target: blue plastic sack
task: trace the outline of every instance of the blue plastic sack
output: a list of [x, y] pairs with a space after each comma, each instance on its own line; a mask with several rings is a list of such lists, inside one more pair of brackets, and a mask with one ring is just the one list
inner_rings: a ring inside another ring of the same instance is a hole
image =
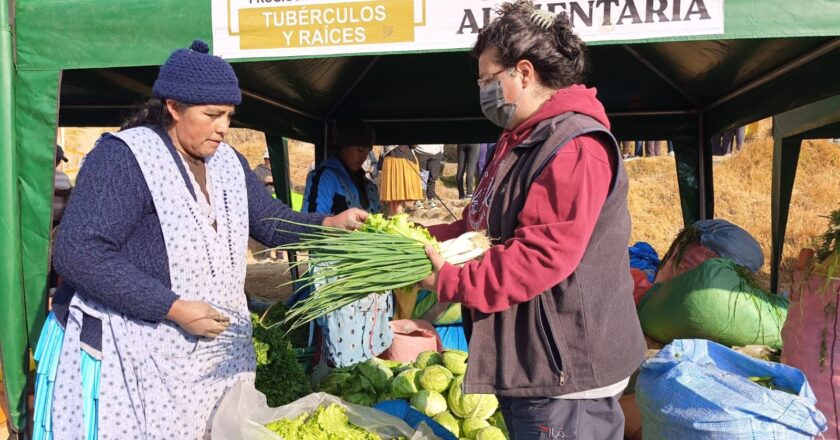
[[760, 246], [753, 236], [743, 229], [727, 221], [719, 219], [696, 221], [693, 226], [700, 232], [700, 243], [704, 246], [723, 257], [731, 259], [737, 263], [753, 272], [757, 272], [764, 265], [764, 256]]
[[649, 282], [653, 283], [656, 275], [657, 269], [660, 263], [660, 260], [656, 251], [651, 245], [645, 242], [636, 242], [634, 245], [628, 248], [630, 260], [630, 267], [641, 270], [646, 273]]
[[[643, 419], [643, 436], [646, 440], [671, 439], [691, 440], [724, 439], [730, 440], [781, 439], [792, 440], [811, 439], [827, 429], [825, 416], [815, 407], [816, 399], [803, 373], [795, 368], [746, 356], [714, 342], [698, 339], [674, 340], [656, 355], [643, 363], [636, 385], [636, 400]], [[769, 389], [752, 382], [748, 377], [768, 377], [772, 377], [775, 386], [795, 393]]]
[[423, 422], [427, 424], [437, 436], [444, 440], [459, 440], [450, 431], [431, 418], [410, 406], [409, 402], [402, 400], [390, 400], [377, 403], [372, 407], [376, 409], [403, 420], [407, 424], [414, 429], [418, 429], [419, 424]]
[[440, 337], [444, 349], [449, 350], [455, 350], [468, 351], [468, 344], [462, 324], [455, 324], [453, 325], [445, 325], [435, 326], [435, 329]]

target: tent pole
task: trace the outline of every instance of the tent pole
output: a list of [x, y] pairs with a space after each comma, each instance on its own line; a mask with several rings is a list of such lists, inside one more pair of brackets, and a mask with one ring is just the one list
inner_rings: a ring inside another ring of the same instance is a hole
[[2, 406], [9, 410], [9, 423], [14, 435], [25, 429], [27, 412], [26, 393], [28, 358], [27, 334], [25, 324], [25, 310], [21, 252], [20, 208], [15, 132], [15, 79], [13, 39], [11, 17], [11, 5], [9, 0], [0, 0], [0, 183], [0, 268], [0, 310], [0, 356], [5, 398]]
[[276, 135], [266, 134], [266, 139], [270, 155], [270, 159], [276, 197], [291, 207], [291, 189], [289, 165], [288, 142], [286, 138]]
[[[290, 160], [288, 152], [288, 139], [279, 136], [266, 134], [266, 139], [270, 155], [271, 167], [276, 197], [290, 207], [292, 206], [291, 193], [291, 185], [289, 165]], [[287, 260], [290, 266], [291, 281], [297, 281], [300, 277], [297, 266], [292, 266], [297, 261], [296, 252], [291, 250], [287, 252]]]
[[699, 219], [707, 219], [706, 192], [706, 173], [705, 152], [708, 142], [704, 132], [703, 113], [698, 113], [698, 147], [697, 156], [698, 190], [698, 209]]
[[323, 128], [323, 135], [321, 144], [315, 144], [315, 166], [317, 167], [322, 161], [326, 160], [328, 151], [328, 146], [330, 142], [329, 128], [330, 128], [329, 120], [324, 121]]
[[778, 293], [780, 269], [792, 192], [801, 149], [802, 137], [785, 137], [774, 116], [773, 122], [774, 132], [774, 146], [772, 162], [772, 191], [771, 214], [771, 292]]

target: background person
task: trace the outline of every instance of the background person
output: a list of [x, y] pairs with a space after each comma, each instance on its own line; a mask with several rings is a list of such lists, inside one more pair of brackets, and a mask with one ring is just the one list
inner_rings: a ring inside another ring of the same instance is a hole
[[478, 158], [479, 144], [474, 143], [472, 144], [457, 144], [457, 160], [456, 183], [459, 195], [459, 199], [471, 198], [473, 193], [474, 186], [476, 183], [476, 170]]
[[57, 144], [56, 149], [55, 161], [54, 184], [53, 209], [53, 227], [55, 227], [60, 223], [70, 196], [72, 192], [72, 184], [68, 175], [60, 168], [62, 164], [68, 162], [68, 159], [65, 157], [63, 148]]
[[266, 190], [269, 194], [273, 196], [275, 192], [274, 187], [273, 178], [273, 174], [271, 168], [271, 163], [268, 150], [266, 151], [263, 158], [264, 162], [256, 166], [253, 171], [258, 178], [264, 185]]
[[[381, 205], [376, 184], [366, 176], [363, 166], [375, 142], [375, 133], [369, 125], [359, 120], [339, 120], [333, 125], [331, 157], [324, 161], [308, 176], [304, 201], [304, 211], [327, 214], [340, 212], [352, 207], [362, 209], [371, 213], [381, 213]], [[315, 349], [317, 361], [324, 362], [319, 355], [323, 351], [334, 366], [341, 367], [352, 365], [374, 357], [390, 347], [393, 337], [389, 322], [394, 309], [390, 291], [383, 294], [373, 294], [318, 319], [323, 350]], [[306, 296], [308, 292], [299, 291], [295, 293], [296, 301]], [[319, 270], [315, 266], [309, 270]]]
[[386, 205], [385, 213], [390, 216], [404, 212], [406, 203], [423, 200], [424, 194], [421, 186], [420, 173], [415, 155], [410, 145], [385, 145], [379, 161], [381, 167], [379, 187], [381, 201]]
[[[444, 148], [444, 144], [421, 144], [415, 146], [414, 151], [418, 161], [418, 167], [421, 173], [425, 175], [426, 188], [425, 193], [425, 198], [429, 208], [437, 207], [436, 182], [441, 173]], [[420, 200], [415, 204], [415, 208], [420, 209], [424, 206]]]
[[333, 126], [333, 145], [331, 149], [332, 156], [321, 163], [316, 170], [308, 174], [304, 199], [304, 208], [306, 212], [328, 214], [339, 213], [351, 207], [358, 208], [375, 214], [381, 212], [381, 205], [377, 185], [367, 177], [363, 166], [372, 150], [375, 134], [369, 125], [359, 120], [337, 120]]

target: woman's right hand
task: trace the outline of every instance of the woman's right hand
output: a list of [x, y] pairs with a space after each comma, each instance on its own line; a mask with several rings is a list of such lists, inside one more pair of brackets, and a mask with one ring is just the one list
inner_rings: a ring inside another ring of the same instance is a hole
[[345, 229], [348, 230], [355, 230], [359, 228], [366, 219], [368, 215], [366, 211], [356, 208], [350, 208], [338, 214], [324, 218], [322, 226]]
[[213, 339], [226, 330], [230, 323], [229, 318], [218, 311], [206, 302], [200, 301], [189, 301], [177, 299], [172, 305], [166, 317], [180, 326], [184, 330], [193, 335]]

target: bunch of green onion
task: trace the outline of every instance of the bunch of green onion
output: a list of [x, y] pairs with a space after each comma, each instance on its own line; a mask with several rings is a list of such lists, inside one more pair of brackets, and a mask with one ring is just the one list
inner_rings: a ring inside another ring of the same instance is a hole
[[387, 219], [378, 214], [369, 216], [363, 227], [355, 231], [320, 226], [310, 227], [313, 232], [301, 233], [299, 242], [277, 247], [278, 251], [309, 251], [309, 259], [295, 263], [292, 267], [308, 263], [310, 270], [300, 280], [300, 289], [314, 286], [314, 292], [290, 310], [283, 322], [291, 330], [370, 295], [413, 285], [417, 283], [432, 273], [432, 264], [425, 252], [425, 245], [433, 245], [448, 263], [461, 264], [481, 256], [490, 246], [489, 239], [482, 233], [473, 232], [439, 244], [424, 228], [411, 224], [403, 214]]

